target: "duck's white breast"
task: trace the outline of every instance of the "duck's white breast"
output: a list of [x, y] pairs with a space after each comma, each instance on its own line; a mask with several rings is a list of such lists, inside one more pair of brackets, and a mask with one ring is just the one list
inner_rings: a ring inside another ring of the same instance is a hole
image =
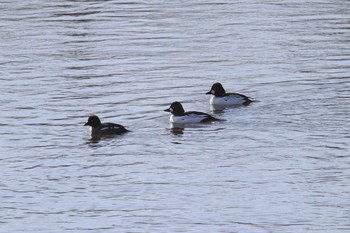
[[213, 96], [210, 100], [210, 104], [213, 105], [224, 105], [222, 106], [229, 105], [239, 105], [245, 103], [246, 99], [243, 97], [239, 95], [234, 95], [230, 96], [218, 97]]
[[204, 115], [191, 114], [189, 115], [181, 116], [177, 116], [171, 115], [170, 117], [170, 121], [171, 123], [180, 124], [184, 124], [199, 123], [207, 117], [208, 116]]
[[89, 132], [90, 130], [90, 135], [94, 135], [98, 134], [98, 129], [94, 127], [92, 127], [90, 126]]

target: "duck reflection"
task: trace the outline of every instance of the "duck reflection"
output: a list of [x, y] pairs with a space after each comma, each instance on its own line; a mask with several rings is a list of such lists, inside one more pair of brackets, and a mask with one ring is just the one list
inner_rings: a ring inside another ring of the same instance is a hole
[[170, 125], [170, 130], [172, 134], [177, 135], [183, 135], [184, 133], [185, 125], [173, 124], [172, 122]]
[[94, 137], [90, 137], [87, 141], [86, 143], [88, 144], [92, 144], [91, 145], [99, 143], [101, 141], [101, 137], [99, 136], [92, 136]]
[[205, 124], [200, 124], [202, 125], [196, 124], [184, 124], [174, 123], [170, 123], [170, 132], [174, 135], [178, 135], [176, 136], [183, 135], [185, 133], [185, 129], [194, 129], [205, 128]]
[[217, 105], [210, 105], [210, 110], [215, 114], [221, 114], [225, 112], [225, 110], [229, 109], [228, 108], [227, 106]]

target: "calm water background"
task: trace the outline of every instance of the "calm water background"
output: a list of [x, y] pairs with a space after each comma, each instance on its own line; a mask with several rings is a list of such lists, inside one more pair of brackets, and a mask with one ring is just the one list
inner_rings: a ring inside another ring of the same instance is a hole
[[[0, 232], [264, 232], [340, 232], [350, 232], [350, 155], [349, 151], [350, 75], [350, 2], [346, 0], [222, 1], [11, 1], [0, 2], [0, 99], [1, 131]], [[162, 111], [174, 100], [182, 101], [185, 109], [208, 112], [227, 121], [174, 132], [168, 124], [169, 114]], [[215, 81], [221, 81], [228, 91], [243, 93], [258, 101], [249, 106], [214, 112], [209, 107], [209, 96], [204, 94]], [[85, 124], [88, 114], [97, 114], [104, 121], [119, 123], [128, 127], [132, 132], [124, 136], [91, 141]]]

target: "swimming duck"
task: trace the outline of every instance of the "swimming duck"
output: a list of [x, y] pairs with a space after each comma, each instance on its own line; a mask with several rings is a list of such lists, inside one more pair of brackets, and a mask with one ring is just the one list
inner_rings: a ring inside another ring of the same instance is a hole
[[87, 123], [84, 124], [84, 126], [90, 126], [90, 132], [91, 136], [111, 135], [117, 135], [125, 133], [129, 131], [123, 126], [119, 124], [111, 123], [104, 123], [102, 124], [98, 116], [94, 115], [90, 115], [88, 119]]
[[210, 91], [205, 94], [210, 94], [214, 95], [210, 100], [210, 104], [213, 105], [229, 106], [238, 105], [249, 105], [249, 104], [254, 101], [252, 100], [248, 97], [244, 95], [236, 93], [226, 93], [226, 92], [221, 83], [218, 82], [213, 84]]
[[202, 123], [216, 121], [220, 121], [220, 119], [218, 119], [206, 113], [195, 111], [191, 111], [185, 112], [184, 108], [180, 102], [175, 101], [171, 104], [169, 108], [164, 110], [165, 111], [173, 113], [170, 117], [170, 123], [181, 124]]

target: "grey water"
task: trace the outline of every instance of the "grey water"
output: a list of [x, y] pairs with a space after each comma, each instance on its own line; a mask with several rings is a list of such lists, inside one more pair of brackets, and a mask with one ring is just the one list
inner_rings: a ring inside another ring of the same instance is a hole
[[[0, 232], [220, 232], [275, 233], [317, 232], [338, 233], [350, 232], [350, 135], [350, 2], [346, 0], [328, 1], [324, 0], [240, 1], [219, 0], [183, 1], [125, 1], [57, 0], [5, 1], [0, 2], [0, 167]], [[169, 124], [169, 113], [162, 111], [174, 101], [182, 102], [185, 109], [206, 112], [226, 121], [174, 130]], [[210, 96], [205, 94], [214, 82], [221, 82], [228, 91], [248, 95], [256, 101], [252, 105], [215, 111], [209, 105]], [[87, 127], [83, 126], [90, 114], [97, 114], [102, 121], [122, 124], [132, 131], [122, 136], [91, 140]]]

